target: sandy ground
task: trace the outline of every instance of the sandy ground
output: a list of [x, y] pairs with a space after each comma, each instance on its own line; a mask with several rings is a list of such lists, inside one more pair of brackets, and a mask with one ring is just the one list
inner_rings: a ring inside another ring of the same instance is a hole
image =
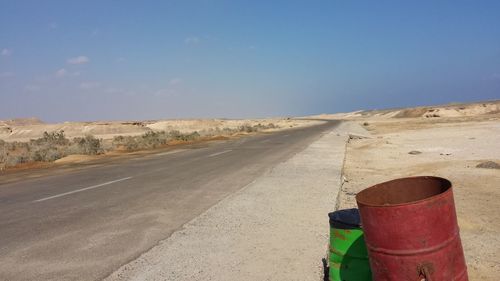
[[331, 132], [326, 134], [303, 151], [277, 166], [243, 189], [229, 197], [186, 225], [183, 229], [137, 259], [121, 268], [105, 280], [277, 280], [318, 281], [323, 279], [322, 259], [325, 255], [328, 242], [328, 220], [327, 213], [333, 211], [340, 184], [340, 175], [344, 154], [346, 131], [349, 125], [344, 124]]
[[[157, 132], [162, 131], [167, 132], [178, 131], [185, 134], [199, 133], [201, 137], [197, 142], [210, 141], [232, 137], [240, 137], [250, 134], [275, 132], [295, 128], [318, 125], [325, 121], [310, 119], [275, 118], [259, 119], [239, 119], [235, 120], [225, 119], [196, 119], [174, 120], [140, 121], [123, 122], [119, 121], [106, 122], [102, 121], [92, 122], [69, 122], [54, 124], [47, 124], [35, 118], [23, 118], [25, 119], [0, 120], [0, 141], [13, 142], [25, 142], [42, 137], [45, 132], [56, 132], [63, 131], [66, 138], [71, 139], [91, 135], [101, 140], [106, 153], [98, 155], [80, 155], [72, 154], [55, 161], [56, 164], [82, 163], [108, 156], [129, 152], [123, 147], [114, 147], [112, 143], [115, 136], [135, 136], [142, 135], [148, 132]], [[0, 155], [0, 173], [6, 169], [15, 170], [33, 169], [48, 166], [43, 162], [20, 162], [22, 149], [17, 151], [3, 151]], [[169, 146], [186, 144], [186, 141], [172, 140], [168, 142]], [[259, 131], [247, 132], [247, 127], [255, 127]], [[29, 156], [31, 160], [33, 155]]]
[[497, 280], [500, 273], [500, 219], [500, 204], [500, 169], [475, 168], [478, 164], [489, 160], [500, 164], [500, 119], [490, 117], [481, 121], [454, 119], [441, 120], [433, 124], [419, 118], [400, 120], [387, 120], [377, 121], [376, 118], [364, 120], [361, 124], [368, 122], [364, 127], [369, 130], [362, 134], [369, 138], [352, 138], [347, 146], [344, 170], [344, 182], [339, 197], [338, 208], [356, 207], [354, 196], [359, 191], [374, 184], [400, 177], [422, 175], [434, 175], [447, 178], [452, 181], [462, 242], [464, 247], [470, 280]]
[[493, 116], [497, 116], [500, 112], [500, 100], [495, 100], [491, 101], [487, 101], [471, 103], [455, 103], [444, 105], [424, 106], [409, 108], [403, 108], [379, 110], [361, 110], [352, 112], [331, 114], [323, 114], [312, 116], [306, 118], [330, 119], [361, 120], [368, 118], [373, 121], [388, 120], [393, 118], [397, 119], [402, 118], [417, 118], [419, 122], [437, 123], [442, 122], [448, 122], [447, 118], [453, 118], [454, 122], [458, 121], [483, 120]]
[[0, 139], [8, 142], [17, 141], [27, 141], [41, 137], [45, 131], [50, 132], [63, 130], [67, 138], [82, 137], [89, 134], [102, 139], [107, 140], [119, 135], [126, 136], [130, 136], [143, 134], [148, 131], [168, 131], [177, 130], [183, 133], [190, 133], [196, 131], [201, 133], [223, 128], [236, 129], [241, 126], [247, 125], [252, 126], [260, 124], [267, 125], [270, 123], [274, 124], [278, 128], [266, 130], [271, 131], [306, 126], [317, 124], [321, 121], [299, 119], [279, 118], [253, 119], [240, 119], [236, 120], [220, 119], [200, 119], [178, 120], [135, 121], [113, 121], [107, 122], [103, 121], [89, 122], [66, 122], [62, 123], [48, 124], [34, 118], [26, 119], [0, 120]]
[[[362, 111], [347, 113], [319, 115], [307, 118], [330, 119], [340, 118], [351, 121], [324, 136], [305, 150], [277, 166], [250, 185], [222, 201], [137, 259], [117, 270], [106, 280], [321, 280], [323, 272], [321, 259], [325, 257], [328, 235], [328, 213], [334, 209], [356, 207], [354, 197], [357, 192], [374, 184], [399, 177], [421, 175], [437, 175], [453, 181], [458, 219], [469, 272], [470, 280], [497, 280], [500, 273], [500, 208], [500, 169], [483, 169], [475, 166], [486, 161], [500, 162], [500, 101], [413, 108], [409, 109]], [[185, 132], [249, 125], [273, 123], [281, 129], [312, 124], [320, 121], [312, 121], [281, 118], [261, 120], [174, 120], [122, 123], [35, 124], [28, 122], [15, 126], [11, 123], [0, 124], [0, 139], [17, 140], [33, 138], [47, 130], [64, 129], [69, 137], [90, 133], [102, 138], [111, 138], [115, 135], [141, 134], [149, 130], [177, 130]], [[349, 133], [351, 137], [348, 144], [344, 145]]]

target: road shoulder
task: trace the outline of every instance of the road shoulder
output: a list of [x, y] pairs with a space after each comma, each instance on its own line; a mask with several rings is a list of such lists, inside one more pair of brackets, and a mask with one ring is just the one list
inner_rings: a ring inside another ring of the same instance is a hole
[[220, 202], [187, 224], [179, 231], [133, 261], [123, 266], [109, 276], [106, 280], [267, 280], [321, 280], [323, 272], [322, 264], [328, 241], [328, 220], [327, 213], [333, 211], [341, 180], [341, 171], [343, 163], [348, 124], [343, 124], [333, 130], [328, 132], [305, 149], [286, 161], [279, 164], [250, 184]]

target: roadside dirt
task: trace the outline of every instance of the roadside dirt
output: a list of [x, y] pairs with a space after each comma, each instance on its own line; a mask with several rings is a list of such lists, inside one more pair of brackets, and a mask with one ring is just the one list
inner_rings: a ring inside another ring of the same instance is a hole
[[308, 120], [301, 120], [286, 118], [266, 118], [264, 119], [240, 119], [236, 120], [222, 119], [158, 120], [134, 121], [105, 121], [83, 122], [72, 122], [56, 123], [52, 124], [44, 123], [37, 119], [28, 119], [0, 120], [0, 139], [8, 142], [19, 141], [27, 141], [41, 137], [44, 132], [53, 132], [63, 130], [66, 137], [71, 138], [78, 137], [82, 137], [89, 134], [101, 139], [108, 140], [116, 136], [129, 136], [140, 135], [150, 131], [171, 131], [175, 130], [181, 133], [191, 133], [195, 131], [199, 132], [200, 134], [209, 133], [215, 130], [232, 129], [236, 129], [243, 126], [267, 125], [271, 123], [277, 127], [273, 129], [268, 129], [265, 131], [272, 131], [307, 126], [320, 123], [322, 121]]
[[[489, 117], [485, 119], [470, 118], [466, 121], [462, 118], [441, 120], [435, 123], [419, 118], [412, 118], [385, 120], [366, 119], [358, 123], [370, 131], [365, 132], [368, 138], [352, 138], [347, 146], [344, 170], [344, 182], [339, 195], [338, 208], [356, 207], [355, 196], [360, 190], [381, 182], [401, 177], [423, 175], [431, 175], [444, 177], [452, 181], [461, 236], [466, 258], [470, 280], [497, 280], [500, 273], [500, 221], [500, 209], [498, 208], [500, 200], [500, 169], [495, 169], [492, 162], [500, 165], [500, 119]], [[483, 165], [489, 168], [480, 168], [482, 163], [488, 163]]]

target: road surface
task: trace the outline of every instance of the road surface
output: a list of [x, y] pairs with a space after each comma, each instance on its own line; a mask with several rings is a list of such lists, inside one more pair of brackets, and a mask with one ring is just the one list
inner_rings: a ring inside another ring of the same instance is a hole
[[0, 280], [100, 280], [124, 264], [136, 258], [194, 218], [230, 194], [244, 187], [269, 169], [300, 151], [323, 134], [338, 125], [338, 121], [330, 121], [321, 125], [247, 137], [228, 141], [213, 143], [200, 148], [174, 150], [104, 162], [83, 168], [49, 172], [40, 177], [0, 182]]

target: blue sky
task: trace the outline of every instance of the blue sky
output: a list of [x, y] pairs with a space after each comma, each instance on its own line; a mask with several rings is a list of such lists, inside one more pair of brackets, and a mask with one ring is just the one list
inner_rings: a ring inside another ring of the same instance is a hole
[[381, 108], [495, 99], [500, 98], [500, 1], [194, 1], [0, 1], [0, 119], [35, 116], [50, 122], [80, 120], [220, 117], [237, 118], [277, 116], [291, 116]]

